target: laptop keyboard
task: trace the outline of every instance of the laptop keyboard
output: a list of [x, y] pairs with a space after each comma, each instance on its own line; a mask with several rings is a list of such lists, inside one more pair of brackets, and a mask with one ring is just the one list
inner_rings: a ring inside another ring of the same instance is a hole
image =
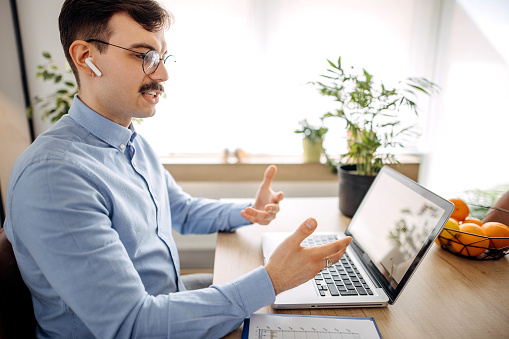
[[[317, 289], [321, 296], [340, 296], [374, 295], [372, 291], [355, 265], [351, 260], [349, 256], [345, 253], [339, 262], [328, 268], [324, 268], [321, 272], [316, 275], [314, 279]], [[312, 235], [304, 240], [301, 245], [307, 247], [322, 245], [339, 239], [334, 235]]]

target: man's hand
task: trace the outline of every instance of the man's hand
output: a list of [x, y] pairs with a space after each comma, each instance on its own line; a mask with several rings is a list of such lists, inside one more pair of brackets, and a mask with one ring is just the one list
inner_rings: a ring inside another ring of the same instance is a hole
[[330, 258], [333, 263], [338, 262], [345, 252], [347, 247], [351, 243], [352, 237], [347, 237], [324, 245], [313, 247], [302, 247], [301, 242], [307, 237], [313, 233], [317, 226], [316, 219], [310, 218], [300, 225], [297, 230], [280, 244], [273, 253], [269, 259], [265, 267], [272, 282], [276, 295], [284, 291], [300, 285], [315, 277], [326, 265], [326, 257]]
[[275, 165], [271, 165], [265, 170], [264, 178], [258, 190], [253, 206], [241, 211], [241, 215], [252, 223], [257, 223], [263, 225], [269, 224], [276, 216], [279, 211], [279, 203], [283, 198], [283, 192], [274, 192], [271, 188], [271, 182], [277, 172], [277, 168]]

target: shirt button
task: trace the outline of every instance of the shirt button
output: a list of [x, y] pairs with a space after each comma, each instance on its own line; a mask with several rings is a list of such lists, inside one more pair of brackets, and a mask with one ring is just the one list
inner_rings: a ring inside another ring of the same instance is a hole
[[123, 144], [121, 144], [120, 147], [120, 149], [124, 150], [126, 146]]
[[133, 161], [132, 163], [133, 167], [136, 167], [136, 163]]

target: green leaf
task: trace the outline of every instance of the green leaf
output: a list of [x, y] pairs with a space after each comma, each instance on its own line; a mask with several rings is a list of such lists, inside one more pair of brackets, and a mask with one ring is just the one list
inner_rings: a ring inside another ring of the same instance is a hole
[[424, 93], [428, 94], [428, 92], [424, 89], [423, 88], [416, 85], [410, 84], [409, 85], [409, 86], [421, 91]]
[[334, 63], [327, 59], [328, 62], [333, 68], [338, 69], [340, 68], [334, 64]]
[[324, 75], [320, 75], [321, 77], [328, 78], [333, 80], [337, 79], [337, 77], [333, 77]]
[[43, 57], [47, 59], [51, 59], [51, 54], [48, 52], [46, 51], [42, 53]]

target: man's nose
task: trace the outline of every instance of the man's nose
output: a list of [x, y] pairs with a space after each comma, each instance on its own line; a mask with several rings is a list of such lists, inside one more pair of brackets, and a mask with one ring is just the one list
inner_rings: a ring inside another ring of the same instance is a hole
[[161, 61], [158, 62], [160, 63], [155, 72], [149, 75], [150, 78], [157, 81], [162, 82], [167, 81], [169, 78], [165, 63]]

